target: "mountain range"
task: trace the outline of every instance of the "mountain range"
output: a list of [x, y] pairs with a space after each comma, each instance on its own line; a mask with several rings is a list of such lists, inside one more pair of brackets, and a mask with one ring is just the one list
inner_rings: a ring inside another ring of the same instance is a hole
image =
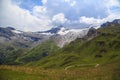
[[[85, 29], [81, 30], [83, 29], [78, 30], [72, 29], [66, 29], [63, 27], [52, 28], [51, 30], [40, 32], [26, 32], [14, 29], [15, 28], [9, 27], [4, 28], [0, 27], [0, 46], [1, 44], [0, 49], [1, 49], [0, 52], [1, 57], [0, 59], [0, 63], [6, 63], [4, 64], [8, 63], [10, 64], [14, 63], [14, 60], [18, 58], [17, 57], [23, 54], [31, 49], [36, 46], [40, 44], [45, 42], [50, 39], [59, 47], [62, 47], [67, 44], [71, 42], [72, 41], [73, 41], [77, 38], [84, 37], [82, 36], [86, 35], [89, 29], [90, 28]], [[16, 54], [13, 53], [18, 53]]]
[[[101, 53], [107, 53], [111, 51], [111, 48], [107, 48], [110, 46], [108, 45], [117, 46], [114, 50], [119, 52], [120, 51], [116, 48], [118, 47], [119, 49], [119, 34], [115, 34], [118, 33], [119, 33], [120, 29], [119, 27], [120, 23], [120, 19], [113, 20], [115, 21], [105, 23], [101, 25], [101, 28], [97, 29], [90, 27], [82, 29], [66, 29], [65, 27], [61, 26], [54, 28], [51, 29], [47, 31], [31, 32], [26, 32], [14, 29], [15, 28], [9, 27], [4, 28], [0, 27], [0, 63], [3, 64], [21, 64], [28, 63], [28, 65], [33, 64], [30, 62], [34, 61], [38, 61], [33, 65], [41, 65], [46, 67], [51, 66], [46, 64], [56, 65], [61, 65], [64, 63], [65, 65], [76, 64], [78, 63], [73, 61], [79, 60], [82, 64], [84, 62], [86, 63], [90, 63], [84, 60], [85, 59], [83, 55], [88, 54], [86, 55], [91, 55], [94, 51], [94, 55], [92, 55], [92, 58], [88, 57], [86, 58], [90, 58], [88, 60], [95, 64], [97, 63], [91, 60], [95, 60], [93, 58], [93, 56], [99, 57], [103, 57], [103, 54]], [[58, 57], [56, 56], [64, 56], [59, 58], [62, 59], [66, 57], [68, 60], [68, 61], [66, 60], [58, 64], [59, 63], [55, 62], [57, 64], [51, 64], [51, 62], [52, 61], [57, 60]], [[109, 37], [113, 38], [113, 41], [110, 41], [106, 43], [107, 38], [107, 36], [109, 40]], [[54, 59], [49, 62], [45, 63], [44, 64], [44, 60], [46, 62], [46, 59], [48, 62], [50, 57]], [[82, 57], [79, 56], [82, 56], [83, 60], [82, 60], [78, 59]], [[118, 53], [115, 54], [118, 56]], [[104, 47], [101, 46], [105, 46], [105, 50]], [[70, 59], [72, 60], [69, 61], [69, 59]], [[115, 44], [115, 45], [113, 44], [114, 42]], [[39, 62], [39, 64], [36, 63]], [[95, 43], [96, 41], [96, 45]], [[84, 47], [85, 45], [85, 49]]]

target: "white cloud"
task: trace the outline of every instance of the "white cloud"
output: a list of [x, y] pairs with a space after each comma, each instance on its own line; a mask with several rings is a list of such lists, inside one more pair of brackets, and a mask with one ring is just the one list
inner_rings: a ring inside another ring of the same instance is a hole
[[[49, 29], [53, 26], [50, 26], [50, 21], [48, 19], [43, 21], [43, 19], [39, 18], [34, 15], [32, 15], [30, 11], [23, 9], [16, 5], [11, 2], [11, 0], [2, 0], [2, 1], [1, 5], [2, 4], [1, 8], [0, 17], [0, 25], [4, 27], [11, 26], [16, 27], [18, 29], [26, 31], [30, 31], [45, 30]], [[41, 7], [36, 7], [33, 9], [35, 9], [34, 11], [42, 13], [46, 13], [46, 9]], [[42, 16], [42, 14], [38, 15], [41, 16]]]
[[[79, 19], [80, 23], [91, 24], [100, 24], [104, 23], [108, 21], [113, 21], [115, 19], [120, 19], [120, 11], [112, 11], [112, 8], [116, 7], [118, 7], [119, 9], [120, 10], [120, 2], [119, 0], [111, 0], [107, 1], [109, 0], [104, 0], [104, 4], [101, 4], [106, 7], [106, 9], [107, 13], [108, 13], [106, 17], [102, 18], [98, 18], [92, 17], [81, 16]], [[116, 9], [117, 8], [115, 8], [115, 9]]]
[[96, 19], [92, 17], [87, 17], [84, 16], [80, 17], [79, 21], [81, 22], [79, 23], [91, 24], [100, 23], [101, 21], [101, 19]]
[[115, 6], [120, 6], [120, 1], [118, 0], [108, 0], [110, 1], [106, 0], [107, 4], [106, 2], [106, 6], [110, 7]]
[[110, 1], [106, 0], [105, 1], [104, 5], [106, 6], [107, 10], [107, 11], [109, 14], [113, 13], [112, 10], [112, 8], [117, 7], [119, 8], [119, 13], [120, 11], [120, 1], [118, 0], [108, 0]]
[[66, 16], [62, 13], [57, 13], [59, 14], [54, 15], [52, 19], [53, 23], [58, 24], [63, 24], [68, 20], [64, 17]]
[[80, 17], [79, 21], [81, 22], [79, 23], [92, 24], [102, 24], [108, 21], [113, 21], [115, 19], [120, 19], [120, 15], [118, 14], [114, 14], [112, 13], [110, 14], [106, 17], [101, 19], [99, 18], [90, 17], [86, 17], [84, 16]]
[[[45, 30], [49, 29], [54, 26], [58, 26], [61, 25], [70, 27], [75, 28], [75, 27], [79, 28], [84, 27], [84, 24], [92, 24], [96, 23], [100, 24], [106, 21], [110, 21], [120, 17], [120, 0], [82, 0], [39, 0], [43, 3], [40, 5], [39, 5], [35, 3], [34, 2], [34, 0], [30, 0], [33, 1], [33, 2], [27, 3], [27, 5], [31, 5], [32, 4], [32, 7], [28, 7], [31, 9], [27, 10], [25, 9], [28, 9], [24, 6], [21, 7], [21, 3], [22, 4], [24, 5], [25, 1], [24, 3], [25, 0], [22, 0], [14, 2], [14, 0], [0, 0], [0, 26], [5, 26], [3, 27], [12, 26], [18, 28], [16, 29], [24, 30], [28, 31]], [[33, 3], [35, 4], [33, 6]]]
[[47, 14], [47, 10], [45, 6], [35, 6], [33, 9], [32, 14], [33, 12], [33, 15], [41, 19], [45, 19], [43, 20], [49, 19], [47, 15], [45, 14]]
[[71, 6], [74, 7], [72, 6], [76, 5], [76, 1], [74, 0], [63, 0], [66, 2]]
[[117, 14], [112, 13], [107, 16], [107, 17], [102, 19], [103, 22], [112, 21], [115, 19], [120, 19], [120, 14], [119, 13]]
[[42, 3], [45, 4], [47, 3], [47, 0], [42, 0]]
[[70, 5], [72, 6], [75, 6], [76, 2], [77, 1], [73, 1], [73, 3], [72, 1]]
[[43, 14], [47, 13], [47, 10], [45, 6], [36, 6], [33, 8], [33, 12], [38, 12]]

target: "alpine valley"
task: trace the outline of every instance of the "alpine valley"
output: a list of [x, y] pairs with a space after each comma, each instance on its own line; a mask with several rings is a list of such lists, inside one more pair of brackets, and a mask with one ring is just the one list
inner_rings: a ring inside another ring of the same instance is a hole
[[120, 19], [115, 19], [114, 21], [105, 23], [100, 26], [92, 26], [81, 29], [70, 29], [66, 28], [62, 25], [51, 29], [47, 31], [30, 32], [26, 32], [14, 29], [13, 27], [5, 27], [7, 28], [0, 27], [0, 80], [120, 80]]

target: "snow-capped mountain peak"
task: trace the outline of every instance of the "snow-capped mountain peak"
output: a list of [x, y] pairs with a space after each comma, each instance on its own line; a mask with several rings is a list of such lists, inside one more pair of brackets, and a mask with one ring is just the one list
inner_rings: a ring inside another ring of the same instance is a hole
[[69, 29], [64, 28], [66, 27], [61, 27], [61, 28], [57, 33], [57, 34], [62, 35], [64, 35], [68, 33], [69, 31]]
[[45, 35], [49, 35], [62, 34], [66, 34], [64, 33], [68, 30], [66, 28], [62, 27], [56, 27], [54, 28], [50, 28], [52, 29], [45, 31], [39, 32], [37, 32]]

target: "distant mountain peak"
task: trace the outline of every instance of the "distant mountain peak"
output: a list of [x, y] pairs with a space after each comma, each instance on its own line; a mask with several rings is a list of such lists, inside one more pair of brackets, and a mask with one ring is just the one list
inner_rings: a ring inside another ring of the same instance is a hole
[[120, 24], [120, 19], [116, 19], [112, 22], [116, 24]]
[[96, 35], [97, 34], [97, 30], [93, 27], [92, 27], [90, 28], [89, 29], [89, 30], [87, 34], [87, 36], [91, 37], [92, 35]]
[[113, 24], [120, 24], [120, 19], [116, 19], [111, 22], [107, 22], [102, 24], [101, 27], [105, 27], [109, 26]]
[[6, 29], [13, 30], [15, 30], [15, 28], [11, 27], [6, 27]]
[[12, 33], [13, 28], [12, 27], [8, 27], [6, 28], [0, 27], [0, 36], [2, 36], [8, 38], [15, 35], [13, 34], [15, 33]]
[[58, 27], [51, 28], [50, 30], [38, 32], [39, 33], [43, 34], [50, 35], [58, 34], [59, 32], [63, 32], [69, 29], [66, 29], [66, 28], [62, 26], [58, 26]]

